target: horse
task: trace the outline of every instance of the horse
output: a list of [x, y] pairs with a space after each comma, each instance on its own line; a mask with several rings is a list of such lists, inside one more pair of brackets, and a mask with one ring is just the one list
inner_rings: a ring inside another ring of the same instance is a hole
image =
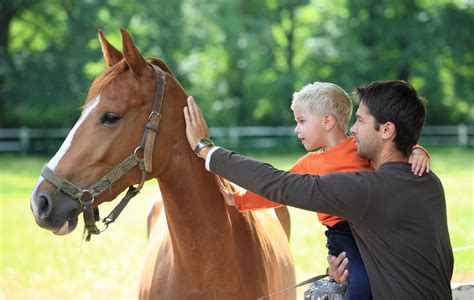
[[[107, 67], [92, 83], [79, 119], [58, 151], [44, 168], [32, 192], [30, 206], [38, 225], [58, 235], [66, 235], [74, 230], [82, 212], [89, 235], [101, 233], [95, 225], [97, 207], [104, 202], [113, 200], [129, 186], [125, 203], [137, 193], [145, 180], [157, 178], [162, 200], [153, 205], [148, 216], [148, 240], [144, 265], [139, 281], [139, 299], [255, 299], [269, 295], [270, 299], [295, 299], [295, 290], [270, 295], [294, 284], [295, 278], [294, 265], [289, 246], [289, 215], [285, 206], [277, 209], [243, 213], [224, 203], [219, 192], [218, 177], [205, 170], [203, 161], [190, 150], [185, 134], [184, 110], [187, 96], [183, 88], [166, 64], [158, 58], [143, 58], [127, 31], [121, 27], [123, 53], [113, 47], [99, 30], [99, 40]], [[119, 212], [107, 221], [114, 221]]]

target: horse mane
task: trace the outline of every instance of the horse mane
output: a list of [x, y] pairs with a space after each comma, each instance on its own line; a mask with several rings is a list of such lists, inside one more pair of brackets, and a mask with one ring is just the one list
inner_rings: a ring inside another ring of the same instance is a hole
[[[111, 67], [108, 68], [95, 79], [92, 84], [88, 92], [87, 99], [84, 105], [86, 105], [92, 98], [92, 96], [99, 94], [103, 90], [110, 85], [111, 82], [120, 75], [130, 69], [124, 58]], [[168, 73], [171, 77], [176, 78], [172, 72], [163, 60], [155, 58], [148, 58], [147, 61], [149, 63], [157, 66], [161, 68], [164, 72]]]
[[148, 58], [147, 61], [148, 62], [159, 67], [165, 72], [172, 76], [174, 78], [176, 78], [173, 73], [166, 64], [163, 60], [156, 58]]

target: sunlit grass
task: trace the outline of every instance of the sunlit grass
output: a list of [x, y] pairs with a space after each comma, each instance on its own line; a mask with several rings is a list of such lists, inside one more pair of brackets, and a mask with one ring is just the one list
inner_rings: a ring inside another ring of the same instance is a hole
[[[63, 237], [58, 237], [38, 227], [29, 209], [29, 196], [43, 165], [49, 159], [44, 157], [16, 156], [0, 156], [0, 243], [1, 248], [0, 273], [0, 299], [35, 299], [74, 298], [91, 299], [136, 298], [138, 278], [143, 261], [146, 245], [146, 215], [149, 201], [158, 189], [155, 181], [148, 182], [143, 192], [132, 201], [117, 221], [108, 231], [99, 237], [93, 236], [91, 243], [81, 242], [82, 219], [74, 233]], [[464, 150], [453, 148], [431, 149], [433, 168], [442, 181], [445, 188], [451, 239], [454, 248], [474, 244], [473, 222], [474, 212], [474, 172], [473, 168], [474, 150]], [[317, 274], [324, 272], [326, 255], [324, 229], [317, 221], [316, 214], [292, 208], [292, 238], [291, 245], [296, 264], [297, 280], [302, 280]], [[474, 281], [474, 250], [455, 252], [455, 275], [453, 280]], [[280, 155], [257, 156], [261, 159], [269, 162], [282, 169], [288, 169], [300, 155]], [[112, 209], [112, 205], [105, 203], [101, 209], [103, 216]]]

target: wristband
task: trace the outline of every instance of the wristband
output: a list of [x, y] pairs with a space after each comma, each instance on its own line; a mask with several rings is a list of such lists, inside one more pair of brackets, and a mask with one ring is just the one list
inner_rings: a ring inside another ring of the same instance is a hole
[[214, 146], [213, 142], [209, 139], [208, 138], [204, 138], [199, 141], [199, 143], [195, 146], [194, 151], [194, 152], [197, 156], [202, 157], [200, 154], [201, 150], [206, 147], [212, 147]]

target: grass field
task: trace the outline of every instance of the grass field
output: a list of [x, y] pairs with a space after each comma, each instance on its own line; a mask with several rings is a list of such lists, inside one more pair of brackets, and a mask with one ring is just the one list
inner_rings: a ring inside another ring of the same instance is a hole
[[[136, 298], [138, 278], [146, 245], [146, 216], [148, 204], [157, 189], [156, 181], [148, 182], [143, 192], [132, 201], [117, 221], [108, 231], [99, 237], [94, 236], [91, 243], [81, 242], [81, 220], [76, 231], [66, 237], [58, 237], [38, 227], [29, 209], [29, 196], [43, 165], [50, 158], [23, 156], [4, 156], [0, 157], [0, 243], [1, 249], [0, 272], [0, 299], [111, 299]], [[474, 244], [474, 149], [440, 148], [431, 149], [433, 169], [443, 182], [447, 201], [449, 227], [453, 248]], [[317, 223], [316, 214], [291, 208], [292, 220], [292, 238], [291, 245], [296, 264], [297, 280], [302, 280], [325, 271], [326, 266], [325, 261], [326, 254], [323, 227]], [[453, 282], [466, 281], [474, 281], [474, 249], [455, 252], [455, 268]], [[266, 155], [258, 158], [272, 163], [279, 168], [288, 169], [299, 155]], [[102, 215], [111, 210], [111, 206], [104, 205]]]

